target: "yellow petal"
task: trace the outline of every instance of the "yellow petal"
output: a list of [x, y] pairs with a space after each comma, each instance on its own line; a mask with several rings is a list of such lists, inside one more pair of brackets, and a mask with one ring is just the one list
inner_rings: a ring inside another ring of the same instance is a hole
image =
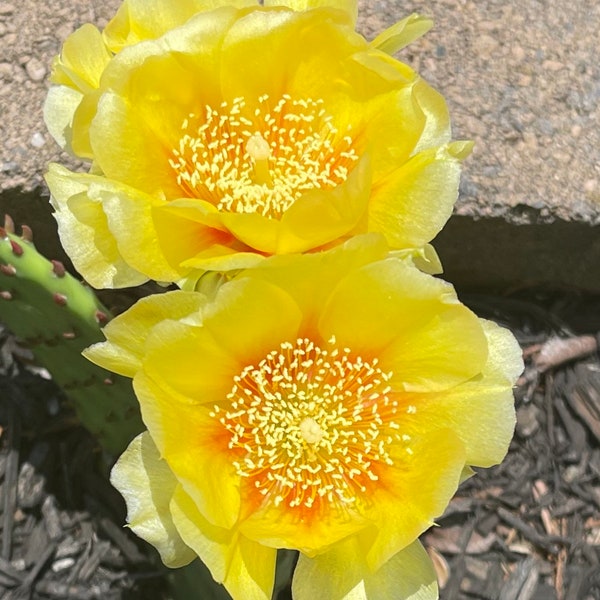
[[253, 269], [240, 274], [240, 278], [249, 277], [263, 280], [281, 287], [292, 296], [304, 315], [302, 330], [316, 330], [315, 322], [320, 315], [332, 289], [345, 274], [366, 264], [385, 258], [389, 250], [382, 236], [375, 234], [365, 234], [350, 239], [342, 245], [326, 252], [304, 255], [274, 256], [264, 260]]
[[295, 570], [292, 586], [293, 600], [312, 600], [316, 598], [326, 598], [330, 600], [380, 600], [385, 599], [406, 600], [438, 600], [438, 590], [435, 573], [429, 557], [417, 540], [395, 555], [375, 572], [370, 571], [364, 559], [364, 552], [356, 538], [351, 537], [321, 555], [311, 558], [301, 555]]
[[[378, 95], [396, 91], [407, 85], [411, 86], [420, 80], [418, 74], [407, 65], [378, 50], [366, 45], [345, 60], [345, 78], [351, 86], [357, 84], [357, 90], [347, 89], [350, 96], [361, 100], [367, 100]], [[372, 88], [371, 93], [368, 88]]]
[[402, 250], [398, 250], [391, 252], [391, 255], [405, 260], [409, 260], [420, 270], [425, 273], [432, 275], [437, 275], [443, 272], [441, 262], [437, 253], [431, 244], [426, 244], [420, 248], [411, 248]]
[[[148, 123], [143, 121], [139, 113], [121, 97], [110, 91], [105, 91], [98, 103], [97, 113], [90, 126], [89, 136], [95, 158], [100, 168], [107, 178], [125, 182], [132, 187], [157, 197], [177, 198], [182, 193], [176, 182], [168, 163], [169, 156], [160, 140]], [[186, 115], [182, 114], [177, 120], [179, 125]], [[174, 120], [170, 119], [167, 124]]]
[[371, 46], [389, 54], [394, 54], [429, 31], [433, 25], [433, 21], [430, 19], [417, 14], [412, 14], [398, 22], [381, 33], [371, 42]]
[[241, 279], [221, 288], [214, 303], [210, 309], [204, 311], [202, 328], [171, 320], [158, 323], [146, 337], [144, 368], [155, 377], [166, 383], [173, 389], [199, 403], [213, 403], [222, 401], [233, 387], [233, 378], [246, 366], [257, 363], [282, 342], [297, 339], [301, 316], [298, 307], [288, 294], [272, 284], [248, 279]]
[[331, 509], [325, 518], [320, 514], [308, 510], [302, 511], [298, 514], [286, 505], [275, 506], [271, 502], [264, 507], [254, 510], [248, 518], [244, 519], [240, 526], [240, 531], [249, 538], [268, 546], [275, 548], [294, 548], [309, 556], [314, 556], [330, 546], [363, 529], [369, 525], [369, 521], [357, 511], [351, 509], [346, 511]]
[[203, 111], [207, 105], [218, 106], [222, 99], [219, 87], [219, 50], [228, 25], [237, 14], [232, 6], [200, 16], [180, 30], [173, 30], [157, 41], [149, 41], [125, 49], [114, 58], [106, 69], [103, 79], [104, 93], [98, 104], [97, 113], [90, 128], [90, 138], [95, 158], [106, 176], [122, 181], [156, 196], [173, 199], [185, 196], [170, 161], [174, 159], [173, 149], [179, 148], [182, 123], [194, 112]]
[[176, 282], [182, 289], [186, 289], [185, 286], [190, 285], [187, 289], [194, 289], [194, 281], [205, 272], [235, 272], [241, 270], [252, 268], [258, 265], [265, 257], [260, 254], [249, 252], [238, 252], [230, 247], [219, 245], [215, 245], [198, 254], [194, 257], [183, 262], [181, 265], [184, 269], [196, 269], [184, 278]]
[[365, 561], [365, 552], [360, 546], [356, 536], [350, 536], [324, 552], [311, 558], [301, 553], [293, 575], [292, 588], [293, 600], [313, 600], [317, 598], [326, 598], [330, 600], [367, 600], [364, 588], [364, 578], [369, 574]]
[[248, 6], [256, 6], [255, 0], [202, 0], [171, 0], [167, 3], [162, 0], [124, 0], [116, 15], [109, 23], [103, 32], [108, 45], [114, 52], [143, 40], [154, 39], [181, 25], [198, 13], [215, 9], [225, 5], [230, 5], [240, 8]]
[[414, 99], [425, 117], [425, 128], [414, 151], [417, 153], [430, 148], [434, 148], [449, 142], [451, 137], [450, 118], [448, 108], [442, 95], [431, 87], [423, 79], [419, 79], [415, 82]]
[[[369, 506], [365, 510], [365, 515], [376, 525], [358, 534], [366, 552], [366, 559], [370, 569], [376, 570], [400, 550], [409, 545], [443, 513], [459, 484], [465, 462], [465, 450], [460, 439], [449, 429], [428, 432], [423, 426], [407, 444], [397, 444], [392, 455], [393, 466], [378, 466], [379, 485], [374, 487]], [[417, 407], [415, 422], [419, 415]]]
[[232, 234], [227, 231], [216, 213], [201, 214], [200, 206], [196, 206], [196, 211], [184, 210], [179, 206], [171, 206], [179, 202], [175, 201], [161, 206], [155, 206], [152, 213], [153, 225], [161, 251], [168, 263], [172, 265], [184, 276], [191, 268], [198, 268], [200, 263], [209, 258], [238, 251], [243, 252], [250, 249], [238, 241]]
[[252, 248], [260, 252], [270, 254], [274, 253], [277, 247], [281, 228], [279, 221], [271, 219], [256, 213], [223, 213], [221, 216], [221, 221], [233, 235], [243, 243]]
[[[189, 325], [185, 323], [167, 319], [156, 325], [150, 333], [146, 342], [144, 368], [172, 390], [189, 398], [192, 403], [211, 403], [218, 402], [230, 391], [232, 378], [243, 366], [211, 333], [207, 328]], [[197, 356], [202, 356], [202, 361], [198, 360]]]
[[101, 90], [95, 90], [84, 95], [73, 114], [72, 122], [70, 143], [72, 152], [77, 156], [83, 158], [94, 159], [94, 154], [91, 145], [89, 134], [91, 123], [96, 114], [98, 102], [101, 96]]
[[296, 11], [304, 11], [316, 8], [332, 8], [340, 10], [346, 13], [350, 24], [355, 26], [358, 14], [358, 4], [357, 0], [265, 0], [264, 6], [284, 6], [292, 9]]
[[202, 295], [189, 292], [174, 291], [161, 294], [157, 294], [142, 298], [135, 303], [132, 307], [108, 323], [102, 330], [107, 342], [95, 344], [83, 352], [84, 356], [93, 362], [105, 368], [128, 377], [132, 377], [142, 368], [145, 346], [145, 341], [151, 329], [162, 320], [192, 318], [201, 323], [201, 309], [207, 299]]
[[[332, 90], [332, 82], [339, 82], [341, 64], [354, 52], [366, 47], [366, 41], [352, 31], [345, 15], [340, 11], [323, 9], [318, 11], [296, 12], [283, 10], [257, 11], [250, 12], [232, 24], [223, 42], [220, 67], [220, 84], [225, 98], [245, 97], [248, 102], [255, 101], [266, 92], [275, 101], [288, 93], [294, 98], [328, 99], [322, 90]], [[239, 77], [239, 66], [244, 64], [244, 77]], [[248, 56], [255, 56], [256, 60], [249, 61]]]
[[64, 43], [60, 57], [55, 58], [51, 80], [60, 86], [51, 87], [44, 110], [46, 123], [55, 138], [62, 147], [82, 158], [93, 158], [88, 135], [90, 123], [95, 114], [99, 93], [100, 78], [112, 57], [112, 53], [106, 47], [99, 31], [92, 24], [86, 24], [70, 35]]
[[128, 264], [153, 279], [160, 281], [173, 281], [183, 274], [176, 265], [170, 264], [158, 238], [154, 218], [153, 207], [162, 203], [149, 196], [109, 179], [104, 179], [100, 182], [95, 182], [90, 186], [88, 194], [101, 201], [110, 231], [117, 241], [120, 253]]
[[488, 342], [489, 353], [487, 361], [480, 375], [462, 384], [443, 392], [427, 394], [418, 394], [410, 401], [418, 406], [419, 425], [431, 431], [441, 428], [450, 427], [462, 440], [467, 452], [466, 459], [467, 464], [484, 467], [499, 463], [505, 456], [513, 434], [515, 419], [513, 391], [512, 387], [522, 370], [521, 349], [510, 332], [490, 322], [480, 320]]
[[51, 164], [45, 178], [52, 195], [51, 201], [56, 211], [54, 215], [57, 221], [62, 244], [79, 272], [92, 286], [100, 288], [126, 287], [138, 285], [147, 280], [146, 276], [135, 270], [125, 262], [119, 250], [117, 242], [109, 227], [102, 205], [98, 198], [90, 198], [87, 193], [90, 181], [94, 180], [93, 176], [75, 174], [56, 164]]
[[180, 485], [171, 499], [170, 508], [174, 522], [181, 537], [194, 551], [206, 565], [216, 581], [221, 582], [225, 579], [231, 559], [231, 555], [238, 536], [234, 529], [219, 527], [208, 522], [198, 510], [191, 497], [183, 489]]
[[439, 306], [437, 314], [430, 314], [430, 320], [420, 326], [406, 330], [381, 354], [381, 361], [394, 372], [389, 384], [406, 390], [445, 389], [464, 381], [480, 372], [487, 358], [487, 347], [484, 334], [475, 316], [463, 305], [451, 302], [446, 306]]
[[391, 385], [396, 389], [445, 389], [478, 374], [486, 360], [487, 342], [477, 318], [465, 307], [459, 303], [452, 287], [440, 280], [422, 273], [408, 262], [393, 258], [368, 265], [352, 272], [337, 285], [321, 314], [319, 327], [323, 340], [335, 335], [338, 342], [364, 357], [378, 356], [384, 369], [393, 371]]
[[428, 242], [439, 232], [450, 216], [457, 197], [460, 174], [460, 163], [470, 149], [463, 143], [457, 142], [440, 148], [421, 152], [389, 176], [375, 183], [371, 202], [369, 208], [369, 229], [383, 233], [392, 247], [400, 248], [421, 246]]
[[[102, 277], [105, 282], [110, 276], [111, 287], [119, 287], [137, 285], [148, 277], [161, 281], [173, 281], [181, 273], [168, 263], [157, 239], [153, 218], [152, 207], [160, 202], [138, 190], [102, 176], [71, 173], [65, 169], [54, 168], [46, 178], [58, 208], [57, 219], [64, 215], [65, 221], [70, 225], [74, 219], [89, 227], [86, 237], [69, 239], [80, 231], [71, 231], [64, 227], [60, 234], [67, 251], [78, 263], [82, 275], [93, 284]], [[91, 259], [99, 253], [107, 258], [95, 265]], [[90, 241], [89, 245], [83, 245], [82, 238]], [[110, 273], [104, 274], [100, 269], [110, 269]], [[79, 192], [73, 196], [74, 189]]]
[[171, 506], [174, 521], [182, 537], [207, 565], [216, 581], [223, 584], [233, 598], [252, 600], [269, 600], [272, 594], [275, 572], [276, 550], [253, 542], [238, 534], [235, 530], [219, 528], [207, 522], [199, 512], [189, 496], [179, 487], [174, 494]]
[[392, 557], [375, 572], [365, 577], [365, 591], [368, 598], [373, 600], [394, 597], [404, 600], [438, 600], [438, 586], [436, 580], [436, 575], [430, 559], [420, 542], [416, 541]]
[[344, 183], [328, 191], [314, 190], [303, 195], [284, 213], [281, 223], [281, 232], [275, 252], [281, 254], [306, 251], [325, 244], [343, 236], [352, 230], [366, 214], [370, 194], [371, 172], [368, 155], [364, 155], [349, 175]]
[[280, 288], [268, 283], [247, 278], [238, 280], [220, 288], [213, 304], [205, 312], [204, 326], [222, 346], [244, 366], [258, 363], [264, 356], [284, 342], [297, 339], [302, 317], [301, 311], [290, 295]]
[[177, 481], [165, 461], [161, 460], [157, 450], [147, 432], [136, 437], [119, 459], [111, 471], [111, 483], [124, 496], [127, 506], [127, 520], [132, 530], [140, 537], [158, 549], [163, 563], [172, 568], [180, 567], [191, 562], [196, 556], [193, 550], [185, 544], [174, 525], [169, 506]]
[[524, 368], [522, 351], [516, 339], [508, 329], [504, 328], [489, 320], [480, 319], [483, 328], [488, 340], [489, 348], [489, 354], [488, 361], [483, 373], [500, 381], [504, 381], [514, 385], [517, 379], [522, 373]]
[[50, 133], [55, 140], [62, 149], [67, 151], [72, 152], [71, 143], [71, 128], [74, 114], [82, 99], [83, 95], [78, 91], [67, 86], [61, 85], [59, 86], [52, 86], [49, 90], [43, 108], [44, 122]]
[[93, 25], [88, 23], [79, 28], [67, 38], [63, 44], [60, 57], [53, 66], [53, 71], [51, 77], [52, 82], [68, 86], [84, 94], [98, 88], [101, 76], [112, 55], [107, 48], [98, 29]]
[[145, 372], [137, 374], [134, 380], [134, 387], [140, 401], [143, 419], [162, 457], [167, 463], [206, 520], [219, 527], [231, 528], [237, 521], [240, 507], [239, 480], [231, 461], [222, 429], [218, 421], [210, 415], [212, 407], [186, 402], [166, 386], [157, 383]]
[[246, 214], [226, 213], [221, 215], [221, 221], [239, 240], [256, 250], [270, 254], [283, 254], [303, 252], [325, 244], [343, 236], [352, 230], [366, 213], [370, 187], [370, 173], [368, 156], [364, 156], [352, 171], [344, 183], [330, 190], [312, 190], [304, 194], [285, 211], [280, 222], [257, 214]]
[[[228, 229], [223, 225], [220, 213], [214, 205], [207, 201], [196, 198], [180, 198], [182, 199], [172, 200], [168, 203], [156, 209], [160, 214], [160, 221], [172, 217], [173, 219], [178, 218], [182, 221], [186, 220], [224, 232]], [[174, 223], [179, 224], [176, 220]]]
[[[184, 277], [179, 282], [180, 287], [185, 286], [189, 289], [193, 289], [191, 282], [200, 273], [192, 274], [192, 270], [229, 271], [250, 268], [262, 260], [263, 256], [254, 252], [228, 231], [223, 221], [223, 215], [219, 213], [214, 206], [205, 201], [197, 199], [179, 199], [154, 208], [153, 213], [157, 236], [161, 248], [168, 262], [178, 267]], [[236, 215], [240, 217], [250, 217], [253, 215]]]
[[415, 101], [415, 85], [411, 82], [403, 85], [398, 89], [397, 84], [392, 91], [383, 93], [365, 100], [353, 107], [354, 113], [360, 115], [360, 120], [354, 117], [359, 132], [357, 136], [358, 142], [367, 146], [372, 157], [373, 178], [375, 185], [385, 176], [396, 171], [403, 164], [410, 159], [425, 127], [425, 120]]

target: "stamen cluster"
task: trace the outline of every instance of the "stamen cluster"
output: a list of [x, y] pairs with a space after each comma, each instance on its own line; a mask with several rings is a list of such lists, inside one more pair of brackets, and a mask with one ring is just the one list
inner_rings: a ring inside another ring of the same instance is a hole
[[230, 102], [223, 101], [217, 109], [207, 105], [202, 115], [190, 114], [182, 123], [183, 134], [169, 161], [176, 174], [177, 183], [188, 196], [209, 201], [221, 211], [243, 213], [257, 213], [270, 218], [279, 218], [304, 193], [313, 189], [331, 189], [344, 182], [358, 158], [351, 136], [339, 132], [326, 112], [321, 99], [294, 99], [285, 93], [274, 105], [267, 94], [259, 97], [257, 107], [251, 110], [242, 96]]
[[240, 457], [233, 463], [239, 475], [250, 480], [251, 486], [268, 501], [277, 506], [284, 503], [291, 508], [300, 507], [310, 508], [321, 500], [344, 507], [357, 503], [368, 490], [369, 484], [378, 480], [377, 464], [393, 465], [389, 445], [400, 440], [405, 444], [411, 437], [400, 434], [400, 426], [395, 419], [398, 412], [398, 401], [391, 396], [388, 382], [392, 375], [381, 370], [377, 358], [367, 361], [352, 353], [349, 348], [338, 348], [333, 336], [324, 348], [305, 338], [299, 338], [294, 343], [286, 342], [271, 352], [255, 366], [246, 366], [235, 379], [225, 407], [216, 406], [212, 413], [231, 435], [229, 446]]

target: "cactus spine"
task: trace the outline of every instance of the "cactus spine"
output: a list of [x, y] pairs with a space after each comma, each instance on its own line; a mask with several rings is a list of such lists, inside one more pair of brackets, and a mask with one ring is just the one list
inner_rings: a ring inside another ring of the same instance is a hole
[[50, 261], [39, 254], [32, 242], [31, 230], [24, 225], [21, 238], [15, 235], [12, 220], [6, 217], [4, 227], [0, 227], [0, 320], [29, 346], [38, 362], [48, 370], [71, 402], [82, 424], [93, 433], [108, 452], [115, 454], [122, 452], [128, 444], [143, 428], [136, 399], [129, 380], [106, 371], [86, 360], [81, 354], [84, 348], [103, 339], [100, 329], [111, 317], [91, 290], [70, 275], [59, 261]]

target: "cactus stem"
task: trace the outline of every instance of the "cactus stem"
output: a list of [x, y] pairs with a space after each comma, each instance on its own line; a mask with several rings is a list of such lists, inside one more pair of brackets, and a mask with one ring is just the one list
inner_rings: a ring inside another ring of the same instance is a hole
[[66, 382], [61, 386], [65, 390], [71, 390], [79, 388], [88, 388], [95, 385], [98, 380], [95, 376], [91, 376], [84, 379], [73, 379], [70, 381]]
[[128, 418], [133, 416], [137, 414], [138, 413], [138, 409], [132, 405], [125, 410], [125, 417]]
[[3, 228], [6, 232], [14, 234], [15, 231], [14, 222], [11, 217], [7, 214], [5, 214], [4, 219], [4, 226]]
[[57, 260], [53, 260], [51, 261], [52, 265], [52, 269], [54, 273], [57, 277], [61, 278], [65, 276], [66, 270], [62, 262], [61, 262]]
[[60, 306], [65, 306], [67, 303], [67, 297], [64, 295], [57, 292], [52, 296], [55, 303]]
[[23, 249], [21, 245], [15, 241], [14, 240], [10, 240], [12, 251], [15, 256], [21, 256], [23, 253]]
[[15, 276], [17, 271], [16, 272], [16, 268], [12, 265], [6, 264], [1, 264], [0, 267], [0, 272], [7, 276]]
[[32, 229], [28, 226], [23, 224], [21, 228], [22, 234], [21, 236], [24, 241], [31, 243], [33, 242], [33, 234]]
[[[3, 221], [0, 213], [0, 319], [14, 331], [33, 352], [37, 360], [47, 368], [73, 405], [81, 422], [97, 436], [108, 452], [118, 454], [143, 428], [137, 402], [129, 379], [115, 375], [110, 378], [110, 391], [106, 386], [107, 372], [81, 357], [80, 352], [86, 347], [99, 341], [102, 336], [100, 327], [110, 320], [111, 315], [98, 300], [91, 289], [86, 287], [73, 278], [59, 261], [49, 261], [39, 254], [31, 241], [31, 233], [28, 227], [21, 227], [22, 237], [14, 235], [14, 225], [10, 216]], [[111, 412], [113, 420], [109, 427], [104, 416]]]

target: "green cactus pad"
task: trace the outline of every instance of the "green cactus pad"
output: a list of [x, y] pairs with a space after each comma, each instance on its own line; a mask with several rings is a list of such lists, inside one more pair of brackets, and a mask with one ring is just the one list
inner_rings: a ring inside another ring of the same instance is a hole
[[83, 425], [93, 433], [108, 452], [115, 454], [122, 452], [131, 440], [143, 430], [139, 409], [130, 380], [108, 372], [86, 360], [81, 354], [83, 349], [103, 339], [101, 328], [111, 317], [91, 290], [69, 274], [60, 262], [46, 260], [36, 249], [31, 240], [30, 230], [23, 226], [23, 238], [12, 233], [12, 222], [7, 218], [4, 227], [0, 227], [0, 320], [31, 349], [37, 361], [49, 371], [55, 381], [65, 392]]

